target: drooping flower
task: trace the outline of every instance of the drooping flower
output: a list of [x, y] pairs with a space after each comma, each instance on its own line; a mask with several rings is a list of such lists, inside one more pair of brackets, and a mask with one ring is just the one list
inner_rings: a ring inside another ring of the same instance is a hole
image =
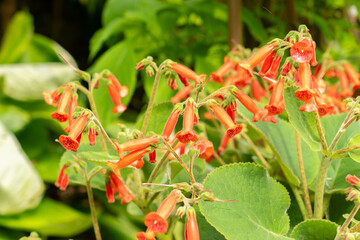
[[130, 140], [124, 143], [120, 144], [115, 140], [113, 142], [115, 143], [117, 150], [118, 153], [121, 159], [123, 157], [123, 153], [126, 151], [133, 151], [147, 148], [151, 145], [158, 143], [160, 139], [157, 137], [142, 137], [144, 138], [133, 139], [135, 140]]
[[123, 182], [121, 178], [117, 175], [115, 173], [111, 172], [109, 175], [110, 180], [113, 190], [115, 190], [116, 193], [117, 191], [122, 198], [121, 203], [121, 204], [125, 204], [135, 199], [135, 197], [131, 194], [127, 188], [127, 187]]
[[175, 207], [177, 202], [181, 195], [181, 191], [176, 189], [172, 191], [169, 195], [160, 205], [156, 212], [151, 212], [146, 215], [145, 220], [145, 225], [156, 233], [166, 233], [168, 226], [167, 219], [170, 215]]
[[212, 142], [205, 138], [201, 138], [194, 144], [195, 148], [199, 150], [199, 154], [200, 153], [198, 157], [202, 159], [209, 159], [212, 155], [214, 151], [214, 147]]
[[260, 70], [259, 73], [260, 76], [265, 76], [266, 74], [269, 70], [270, 69], [273, 62], [275, 58], [275, 51], [273, 51], [265, 58]]
[[138, 160], [143, 157], [146, 153], [150, 152], [150, 149], [148, 148], [144, 148], [142, 149], [136, 150], [129, 153], [124, 157], [119, 160], [118, 162], [114, 163], [110, 161], [107, 162], [108, 167], [109, 167], [113, 170], [115, 174], [120, 175], [119, 171], [123, 168], [128, 166], [137, 160]]
[[263, 118], [262, 122], [263, 121], [271, 122], [276, 124], [277, 120], [272, 116], [280, 114], [283, 112], [283, 103], [282, 105], [285, 78], [281, 76], [275, 86], [272, 94], [270, 98], [269, 104], [265, 106], [265, 108], [268, 112], [267, 116]]
[[65, 132], [69, 132], [75, 120], [73, 117], [73, 114], [75, 109], [78, 105], [77, 104], [78, 97], [77, 93], [73, 93], [71, 98], [69, 107], [68, 111], [68, 115], [69, 125], [64, 130]]
[[316, 59], [316, 52], [315, 50], [316, 46], [316, 42], [312, 40], [312, 43], [313, 55], [309, 63], [310, 63], [311, 66], [316, 66], [318, 63]]
[[137, 160], [132, 163], [131, 162], [131, 166], [132, 166], [138, 169], [142, 168], [144, 166], [144, 162], [145, 163], [143, 158], [141, 158]]
[[225, 134], [222, 139], [219, 147], [218, 150], [220, 153], [224, 151], [230, 139], [226, 134]]
[[262, 47], [250, 57], [246, 63], [240, 64], [241, 67], [247, 70], [248, 74], [250, 74], [251, 78], [253, 76], [252, 69], [257, 65], [263, 61], [278, 45], [277, 41], [272, 43], [270, 43]]
[[163, 132], [161, 136], [167, 141], [169, 140], [169, 136], [171, 135], [174, 130], [175, 127], [178, 120], [179, 115], [182, 109], [182, 106], [180, 105], [176, 105], [173, 110], [168, 119], [164, 127]]
[[310, 64], [306, 62], [301, 62], [303, 63], [299, 63], [299, 79], [302, 87], [295, 92], [295, 97], [304, 102], [309, 101], [313, 97], [315, 93], [311, 88], [311, 79], [312, 81], [311, 73]]
[[231, 91], [234, 95], [244, 106], [246, 108], [255, 115], [254, 116], [252, 120], [254, 122], [255, 122], [259, 121], [267, 112], [266, 110], [262, 109], [260, 109], [250, 97], [246, 94], [242, 92], [238, 89], [232, 89], [232, 91]]
[[314, 54], [314, 52], [311, 40], [307, 38], [303, 38], [301, 41], [294, 43], [290, 50], [290, 54], [294, 61], [300, 63], [309, 63], [312, 58], [313, 58]]
[[96, 131], [95, 124], [92, 122], [90, 122], [89, 126], [88, 135], [89, 145], [93, 146], [94, 145], [96, 144]]
[[343, 66], [344, 66], [345, 71], [348, 78], [353, 85], [353, 91], [355, 91], [360, 88], [360, 85], [359, 76], [357, 72], [355, 70], [349, 63], [345, 62]]
[[115, 191], [113, 189], [110, 179], [106, 178], [105, 181], [106, 194], [108, 201], [108, 203], [112, 203], [115, 202], [115, 198], [114, 197]]
[[153, 151], [149, 153], [149, 162], [152, 163], [156, 163], [156, 149], [153, 150]]
[[188, 99], [186, 105], [183, 120], [183, 129], [176, 134], [176, 138], [181, 142], [183, 143], [187, 143], [191, 141], [195, 141], [197, 140], [197, 136], [196, 135], [193, 131], [194, 119], [194, 110], [193, 101], [192, 99]]
[[117, 113], [121, 113], [123, 112], [127, 109], [126, 105], [125, 105], [121, 103], [121, 99], [120, 94], [114, 84], [110, 83], [108, 86], [108, 88], [109, 94], [112, 100], [115, 105], [112, 110], [112, 111], [115, 115]]
[[198, 223], [197, 225], [196, 214], [194, 208], [190, 207], [187, 211], [187, 218], [185, 230], [185, 240], [200, 240], [199, 234]]
[[63, 86], [59, 87], [56, 89], [51, 93], [47, 91], [44, 91], [42, 94], [46, 103], [49, 105], [54, 106], [52, 107], [57, 107], [62, 93], [66, 85], [61, 85]]
[[224, 109], [214, 100], [210, 100], [209, 103], [209, 107], [211, 108], [215, 115], [223, 125], [227, 128], [226, 135], [230, 138], [231, 138], [240, 133], [242, 129], [242, 125], [234, 123], [234, 122]]
[[185, 99], [189, 96], [192, 89], [193, 88], [192, 85], [187, 85], [189, 86], [184, 87], [177, 92], [175, 96], [171, 97], [170, 101], [174, 104], [176, 104], [180, 102], [181, 100]]
[[348, 79], [345, 72], [340, 70], [337, 71], [337, 72], [340, 84], [342, 90], [340, 94], [341, 97], [345, 98], [349, 97], [353, 95], [353, 93], [349, 88], [349, 84]]
[[72, 94], [72, 86], [67, 86], [64, 92], [61, 97], [61, 98], [59, 102], [57, 111], [51, 113], [51, 117], [59, 121], [60, 122], [64, 122], [68, 120], [68, 115], [66, 112], [67, 109], [70, 103], [71, 98]]
[[171, 62], [170, 65], [173, 70], [177, 73], [183, 77], [195, 81], [196, 84], [202, 83], [205, 80], [206, 76], [205, 74], [197, 75], [194, 71], [187, 67], [181, 64], [175, 62]]
[[69, 178], [68, 179], [68, 174], [64, 174], [67, 167], [67, 166], [65, 163], [60, 170], [60, 172], [59, 172], [57, 180], [54, 185], [57, 187], [59, 187], [62, 191], [66, 190], [68, 184]]
[[69, 132], [69, 134], [68, 136], [64, 135], [62, 135], [59, 137], [59, 141], [60, 143], [65, 149], [73, 151], [77, 151], [80, 142], [77, 138], [81, 137], [82, 132], [86, 124], [88, 119], [88, 115], [87, 114], [83, 114], [78, 118], [76, 119]]
[[268, 95], [267, 94], [265, 90], [259, 83], [256, 79], [253, 79], [251, 87], [252, 96], [254, 97], [257, 102], [261, 102], [261, 97], [267, 98]]
[[231, 70], [235, 67], [236, 63], [235, 61], [230, 60], [223, 64], [216, 72], [212, 73], [211, 72], [210, 79], [212, 81], [216, 81], [214, 82], [222, 83], [223, 81], [223, 77]]

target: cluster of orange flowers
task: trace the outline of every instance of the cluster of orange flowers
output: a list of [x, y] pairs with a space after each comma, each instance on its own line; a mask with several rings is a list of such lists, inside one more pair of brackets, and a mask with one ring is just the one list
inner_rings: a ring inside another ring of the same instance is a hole
[[[236, 123], [237, 104], [236, 99], [253, 115], [252, 121], [256, 122], [260, 120], [273, 123], [278, 122], [274, 116], [281, 114], [285, 108], [283, 95], [286, 84], [292, 84], [299, 87], [294, 96], [304, 103], [298, 110], [309, 112], [318, 112], [320, 116], [346, 111], [346, 103], [341, 99], [354, 95], [350, 88], [354, 91], [360, 87], [359, 74], [346, 62], [342, 64], [318, 64], [316, 58], [316, 45], [306, 27], [301, 25], [298, 31], [292, 31], [283, 39], [275, 39], [262, 47], [249, 57], [245, 57], [241, 48], [236, 47], [224, 59], [224, 64], [215, 72], [210, 75], [209, 80], [222, 84], [220, 91], [201, 104], [190, 97], [190, 93], [194, 90], [198, 91], [206, 85], [206, 74], [199, 75], [189, 68], [169, 60], [165, 62], [165, 76], [171, 89], [178, 89], [176, 81], [178, 77], [184, 86], [171, 100], [175, 105], [166, 123], [162, 134], [139, 138], [122, 143], [114, 141], [120, 159], [116, 162], [108, 161], [107, 165], [111, 170], [106, 181], [106, 190], [109, 203], [115, 201], [114, 195], [117, 191], [122, 204], [132, 201], [134, 197], [121, 179], [120, 169], [130, 166], [138, 168], [142, 168], [144, 164], [144, 156], [149, 153], [149, 162], [156, 163], [156, 150], [163, 141], [173, 143], [176, 139], [180, 142], [175, 146], [174, 150], [180, 149], [180, 156], [185, 153], [186, 143], [195, 142], [190, 148], [197, 149], [199, 158], [210, 160], [214, 152], [213, 143], [204, 137], [199, 137], [193, 128], [199, 121], [198, 108], [207, 104], [213, 113], [226, 129], [218, 151], [224, 151], [229, 140], [241, 132], [243, 125]], [[66, 150], [77, 151], [82, 133], [88, 129], [89, 141], [91, 145], [95, 144], [97, 129], [91, 118], [91, 112], [84, 110], [74, 119], [77, 102], [76, 85], [68, 84], [62, 86], [51, 93], [47, 92], [43, 93], [46, 103], [59, 108], [51, 116], [61, 122], [69, 121], [69, 126], [64, 130], [70, 134], [60, 136], [59, 141]], [[150, 240], [155, 239], [155, 234], [167, 232], [167, 219], [172, 212], [182, 195], [179, 190], [174, 190], [163, 202], [156, 212], [152, 212], [146, 215], [145, 224], [148, 228], [146, 232], [138, 233], [137, 238], [141, 240]], [[121, 103], [121, 99], [127, 95], [128, 90], [126, 86], [122, 86], [113, 74], [107, 76], [109, 93], [115, 105], [112, 112], [117, 113], [125, 111], [127, 107]], [[192, 208], [189, 208], [186, 235], [188, 240], [194, 240], [199, 239], [195, 213]], [[154, 74], [152, 59], [146, 58], [137, 65], [137, 71], [145, 68], [149, 77]], [[65, 190], [69, 178], [64, 172], [67, 166], [63, 165], [56, 185]], [[323, 81], [323, 76], [339, 78], [341, 90], [339, 93], [337, 83], [330, 87]], [[170, 141], [180, 115], [183, 115], [183, 128], [175, 134]], [[260, 102], [271, 94], [268, 103], [262, 109], [255, 101]], [[242, 91], [247, 85], [251, 85], [251, 97]], [[284, 59], [286, 49], [290, 49], [289, 56]], [[316, 66], [314, 73], [310, 70], [312, 66]], [[254, 75], [258, 75], [264, 81], [260, 81]], [[194, 85], [190, 84], [188, 80], [194, 81]]]

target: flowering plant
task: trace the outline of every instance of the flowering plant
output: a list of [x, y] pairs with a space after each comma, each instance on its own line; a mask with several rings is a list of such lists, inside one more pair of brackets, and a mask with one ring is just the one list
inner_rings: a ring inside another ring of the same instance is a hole
[[[360, 86], [359, 75], [350, 64], [344, 61], [333, 61], [325, 51], [319, 63], [316, 57], [316, 44], [306, 26], [301, 25], [297, 31], [291, 31], [283, 38], [274, 39], [264, 46], [251, 52], [239, 45], [232, 49], [224, 59], [224, 64], [209, 76], [197, 73], [182, 64], [167, 59], [158, 66], [152, 57], [143, 58], [136, 66], [137, 71], [145, 70], [148, 77], [155, 77], [151, 95], [144, 116], [135, 127], [121, 125], [117, 136], [110, 136], [99, 119], [98, 108], [93, 94], [100, 84], [105, 84], [113, 104], [112, 114], [124, 113], [128, 107], [121, 101], [128, 93], [126, 82], [120, 83], [114, 74], [107, 70], [92, 75], [72, 66], [85, 83], [73, 82], [61, 86], [53, 91], [42, 93], [46, 102], [57, 109], [50, 116], [60, 122], [68, 122], [63, 134], [57, 140], [67, 151], [61, 159], [61, 169], [55, 185], [65, 191], [69, 183], [84, 184], [87, 189], [96, 239], [101, 239], [92, 189], [96, 188], [105, 191], [109, 203], [117, 204], [117, 199], [138, 209], [144, 222], [144, 231], [136, 234], [137, 239], [143, 240], [162, 239], [172, 239], [177, 223], [184, 222], [184, 235], [187, 240], [224, 238], [231, 239], [313, 239], [320, 235], [327, 239], [350, 239], [358, 237], [357, 231], [359, 227], [354, 217], [359, 208], [358, 177], [346, 174], [357, 174], [360, 168], [358, 148], [360, 129], [356, 126], [360, 110], [359, 99], [352, 97]], [[336, 225], [342, 221], [331, 216], [331, 196], [335, 193], [348, 193], [347, 200], [354, 201], [355, 206], [342, 225]], [[167, 103], [157, 105], [153, 103], [163, 76], [172, 90], [180, 89]], [[79, 91], [86, 96], [90, 107], [86, 108], [77, 105]], [[289, 214], [297, 211], [302, 220]], [[88, 134], [88, 141], [81, 140], [84, 134]], [[213, 238], [206, 235], [213, 231]], [[295, 201], [290, 208], [290, 199]], [[353, 187], [348, 188], [348, 181]], [[349, 228], [351, 221], [355, 224]]]

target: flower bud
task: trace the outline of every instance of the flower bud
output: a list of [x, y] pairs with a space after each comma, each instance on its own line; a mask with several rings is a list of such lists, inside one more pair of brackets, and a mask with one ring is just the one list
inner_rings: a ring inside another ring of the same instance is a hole
[[346, 181], [347, 181], [353, 186], [360, 186], [360, 179], [355, 176], [348, 174], [346, 177]]
[[154, 74], [154, 70], [150, 65], [146, 67], [146, 72], [147, 76], [152, 77]]
[[180, 217], [181, 218], [184, 216], [185, 212], [185, 207], [183, 206], [181, 207], [179, 207], [176, 212], [176, 216]]

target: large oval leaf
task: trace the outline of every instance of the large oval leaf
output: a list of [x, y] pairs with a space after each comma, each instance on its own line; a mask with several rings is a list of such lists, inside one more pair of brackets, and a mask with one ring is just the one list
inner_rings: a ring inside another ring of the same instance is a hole
[[289, 218], [286, 212], [290, 204], [290, 198], [285, 188], [269, 176], [263, 168], [256, 164], [233, 164], [218, 168], [208, 175], [204, 182], [205, 189], [213, 192], [215, 197], [224, 200], [236, 200], [231, 202], [200, 202], [200, 210], [207, 220], [212, 225], [228, 239], [233, 240], [263, 239], [274, 240], [287, 240], [291, 239], [283, 235], [287, 233], [289, 226]]

